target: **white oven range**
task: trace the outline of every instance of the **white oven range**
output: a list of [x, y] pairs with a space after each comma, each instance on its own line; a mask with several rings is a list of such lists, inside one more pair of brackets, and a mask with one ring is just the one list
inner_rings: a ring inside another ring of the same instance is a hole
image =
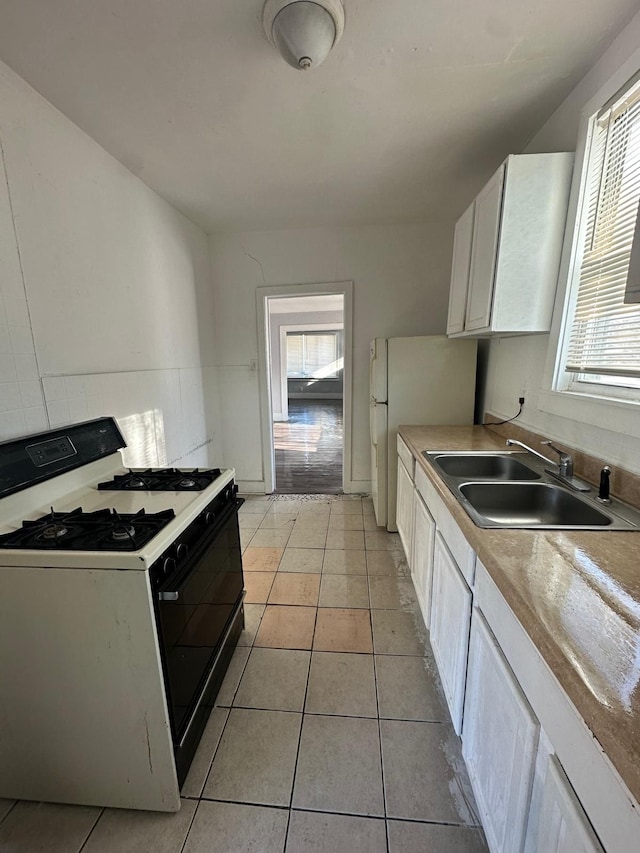
[[176, 812], [180, 805], [179, 792], [243, 625], [243, 579], [237, 517], [239, 505], [233, 469], [128, 471], [119, 450], [126, 445], [113, 418], [104, 418], [0, 444], [0, 797]]

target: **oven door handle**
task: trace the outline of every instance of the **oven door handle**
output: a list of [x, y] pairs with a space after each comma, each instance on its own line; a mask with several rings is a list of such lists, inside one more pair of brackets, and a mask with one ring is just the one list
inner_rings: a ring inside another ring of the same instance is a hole
[[[222, 514], [216, 521], [206, 541], [202, 543], [198, 550], [191, 555], [187, 564], [179, 574], [180, 580], [179, 587], [184, 587], [186, 581], [190, 574], [190, 568], [194, 561], [206, 545], [208, 547], [215, 538], [220, 530], [232, 516], [233, 514], [237, 512], [244, 502], [244, 498], [234, 498], [233, 502], [226, 507]], [[157, 597], [159, 601], [178, 601], [180, 597], [180, 589], [175, 590], [159, 591]]]

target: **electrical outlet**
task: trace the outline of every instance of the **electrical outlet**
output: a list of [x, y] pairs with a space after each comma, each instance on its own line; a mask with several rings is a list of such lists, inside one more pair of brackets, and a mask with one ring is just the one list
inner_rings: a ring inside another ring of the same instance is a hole
[[257, 368], [257, 359], [253, 358], [252, 357], [249, 361], [249, 368], [250, 372], [256, 372]]
[[524, 396], [520, 396], [518, 400], [520, 406], [523, 406], [525, 402], [525, 398]]

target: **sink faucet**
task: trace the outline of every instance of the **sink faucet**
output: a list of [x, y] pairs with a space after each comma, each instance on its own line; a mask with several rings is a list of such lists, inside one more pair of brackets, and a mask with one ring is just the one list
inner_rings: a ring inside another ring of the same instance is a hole
[[573, 457], [568, 453], [554, 446], [550, 440], [540, 442], [560, 455], [557, 463], [522, 442], [511, 439], [506, 439], [506, 446], [518, 445], [554, 467], [557, 471], [548, 470], [548, 473], [555, 477], [568, 486], [578, 491], [586, 492], [592, 490], [588, 484], [573, 475], [574, 468]]

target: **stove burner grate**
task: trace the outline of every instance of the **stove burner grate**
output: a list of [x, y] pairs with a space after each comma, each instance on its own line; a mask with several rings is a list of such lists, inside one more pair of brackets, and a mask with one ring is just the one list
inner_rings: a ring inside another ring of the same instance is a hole
[[168, 468], [166, 469], [149, 469], [142, 471], [135, 471], [131, 469], [125, 474], [116, 475], [112, 481], [105, 482], [98, 484], [98, 490], [136, 490], [159, 491], [200, 491], [206, 488], [220, 476], [221, 472], [218, 468], [203, 470], [198, 469], [186, 470]]
[[134, 514], [119, 513], [115, 510], [104, 509], [91, 512], [83, 512], [81, 508], [68, 513], [55, 512], [52, 507], [51, 513], [36, 520], [26, 520], [18, 530], [0, 536], [0, 548], [13, 549], [53, 549], [83, 551], [134, 551], [141, 548], [175, 517], [173, 509], [147, 514], [144, 509]]

